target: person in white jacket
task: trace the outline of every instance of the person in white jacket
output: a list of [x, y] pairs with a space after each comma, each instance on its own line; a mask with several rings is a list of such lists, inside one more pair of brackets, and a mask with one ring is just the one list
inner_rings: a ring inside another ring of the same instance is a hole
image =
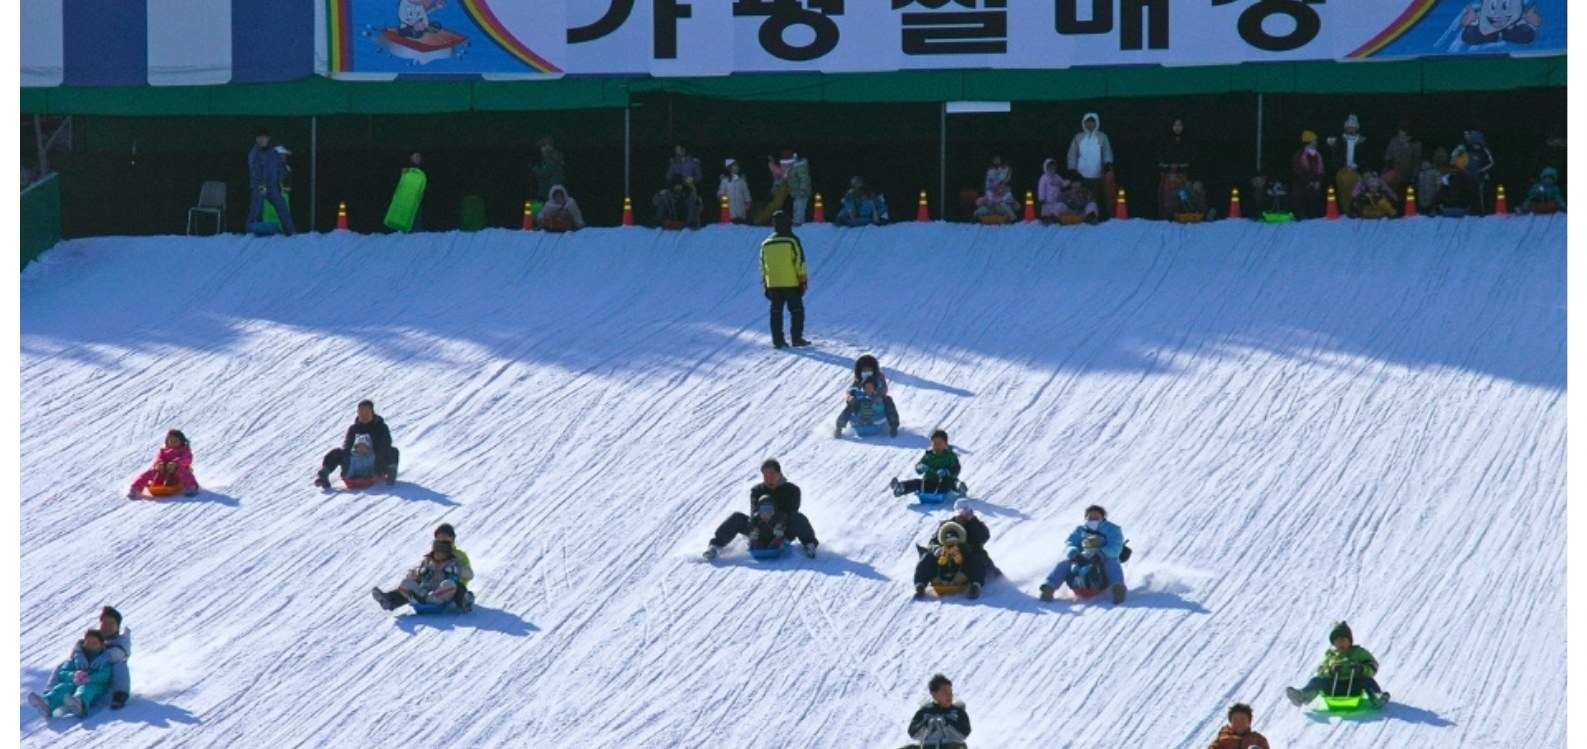
[[1100, 117], [1094, 112], [1087, 112], [1082, 119], [1082, 129], [1072, 138], [1067, 157], [1068, 168], [1080, 174], [1083, 182], [1092, 195], [1099, 197], [1104, 195], [1104, 180], [1106, 173], [1113, 168], [1114, 155], [1108, 136], [1100, 130]]
[[749, 186], [741, 173], [741, 168], [735, 158], [727, 158], [724, 163], [725, 173], [721, 176], [717, 196], [719, 201], [723, 196], [727, 196], [730, 220], [734, 223], [747, 223], [752, 198]]

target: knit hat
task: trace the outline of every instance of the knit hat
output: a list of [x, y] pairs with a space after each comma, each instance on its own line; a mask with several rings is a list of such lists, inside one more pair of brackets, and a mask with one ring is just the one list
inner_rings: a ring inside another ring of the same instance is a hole
[[276, 153], [284, 155], [291, 155], [292, 152], [286, 147], [283, 145], [277, 145], [274, 149]]
[[110, 617], [114, 619], [118, 626], [122, 623], [122, 615], [118, 610], [111, 606], [106, 605], [102, 609], [100, 617]]
[[1318, 138], [1317, 134], [1311, 130], [1304, 130], [1301, 136], [1301, 142], [1304, 144], [1314, 144], [1317, 142]]
[[725, 159], [724, 164], [724, 168], [730, 167], [736, 163], [736, 159], [730, 157]]
[[956, 514], [974, 516], [974, 509], [969, 499], [961, 497], [953, 503]]
[[769, 500], [763, 500], [758, 507], [758, 512], [764, 514], [771, 514], [775, 512], [775, 506], [773, 502]]
[[1348, 115], [1344, 123], [1344, 128], [1355, 128], [1359, 129], [1360, 125], [1357, 115], [1352, 113]]
[[1345, 621], [1339, 621], [1334, 624], [1329, 634], [1329, 640], [1330, 644], [1336, 639], [1342, 636], [1354, 643], [1353, 633]]
[[794, 163], [797, 157], [796, 153], [790, 149], [786, 149], [781, 153], [780, 163], [785, 165]]

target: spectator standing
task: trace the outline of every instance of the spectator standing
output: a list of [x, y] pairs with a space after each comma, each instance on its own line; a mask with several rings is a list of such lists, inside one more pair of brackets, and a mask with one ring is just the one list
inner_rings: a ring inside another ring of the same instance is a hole
[[728, 202], [730, 220], [734, 223], [747, 223], [752, 199], [750, 189], [746, 180], [741, 173], [741, 168], [735, 158], [727, 158], [724, 163], [725, 171], [720, 178], [717, 194], [718, 200], [725, 196]]
[[260, 129], [256, 137], [256, 144], [251, 150], [248, 156], [250, 187], [250, 207], [246, 225], [252, 225], [260, 222], [264, 202], [268, 201], [281, 219], [284, 234], [290, 236], [296, 232], [290, 211], [282, 197], [282, 176], [283, 158], [270, 145], [270, 135], [268, 130]]
[[1368, 139], [1360, 133], [1359, 121], [1356, 114], [1349, 114], [1344, 122], [1343, 133], [1338, 136], [1328, 136], [1327, 141], [1330, 154], [1330, 168], [1334, 171], [1337, 201], [1343, 202], [1353, 195], [1360, 178], [1360, 162], [1364, 153], [1364, 146]]
[[1069, 169], [1078, 172], [1091, 196], [1102, 196], [1106, 173], [1113, 168], [1114, 153], [1108, 136], [1100, 130], [1100, 118], [1095, 112], [1087, 112], [1082, 119], [1082, 130], [1072, 138], [1067, 159]]
[[1323, 188], [1323, 182], [1326, 172], [1324, 159], [1317, 146], [1317, 136], [1314, 131], [1306, 130], [1301, 135], [1301, 146], [1292, 158], [1291, 169], [1291, 184], [1292, 208], [1296, 217], [1301, 219], [1319, 217], [1325, 195]]
[[812, 345], [803, 336], [805, 311], [802, 299], [808, 288], [808, 276], [802, 244], [792, 231], [791, 218], [785, 211], [778, 211], [773, 215], [774, 233], [762, 242], [760, 256], [764, 295], [770, 303], [769, 320], [774, 347], [780, 349], [788, 346], [782, 327], [783, 307], [787, 307], [791, 316], [790, 331], [794, 347], [802, 347]]
[[791, 218], [793, 226], [799, 226], [804, 223], [810, 197], [813, 190], [811, 171], [808, 161], [795, 152], [791, 162], [784, 160], [783, 164], [788, 167], [787, 188], [793, 203]]
[[535, 178], [535, 197], [542, 201], [549, 201], [551, 190], [555, 186], [567, 184], [564, 154], [555, 148], [551, 137], [545, 136], [538, 141], [540, 160], [533, 168], [533, 174]]
[[1385, 150], [1382, 177], [1391, 189], [1397, 193], [1402, 191], [1404, 186], [1414, 183], [1422, 161], [1422, 143], [1411, 134], [1411, 123], [1407, 120], [1401, 120], [1396, 133], [1390, 140]]
[[1188, 171], [1191, 164], [1191, 147], [1184, 135], [1184, 125], [1181, 118], [1177, 118], [1172, 121], [1169, 134], [1160, 147], [1159, 156], [1160, 181], [1159, 186], [1159, 218], [1166, 220], [1171, 219], [1179, 201], [1178, 192], [1189, 183]]

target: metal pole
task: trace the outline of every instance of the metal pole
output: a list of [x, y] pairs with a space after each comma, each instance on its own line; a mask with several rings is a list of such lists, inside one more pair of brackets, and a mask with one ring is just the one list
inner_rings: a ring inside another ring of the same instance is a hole
[[946, 220], [945, 208], [946, 204], [946, 171], [947, 149], [947, 119], [946, 102], [942, 102], [940, 106], [939, 163], [939, 195], [937, 215], [937, 220]]
[[317, 129], [317, 115], [311, 117], [311, 166], [310, 173], [311, 177], [310, 186], [310, 227], [313, 232], [317, 226], [317, 152], [318, 148]]
[[1256, 140], [1256, 171], [1258, 174], [1262, 173], [1263, 155], [1263, 118], [1264, 96], [1262, 92], [1258, 92], [1257, 103]]
[[625, 90], [624, 143], [624, 197], [632, 198], [630, 181], [631, 177], [631, 113], [632, 105], [630, 93]]
[[33, 117], [38, 162], [37, 167], [37, 178], [41, 179], [49, 173], [48, 156], [48, 143], [44, 138], [40, 115], [35, 113]]

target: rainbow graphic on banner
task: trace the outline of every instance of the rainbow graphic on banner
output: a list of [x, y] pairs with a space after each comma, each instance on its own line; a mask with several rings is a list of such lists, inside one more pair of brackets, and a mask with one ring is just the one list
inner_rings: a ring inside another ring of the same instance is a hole
[[564, 71], [535, 53], [508, 31], [489, 8], [486, 0], [463, 0], [462, 4], [472, 20], [504, 50], [517, 59], [543, 73], [560, 74]]
[[1438, 0], [1414, 0], [1406, 10], [1386, 29], [1374, 37], [1361, 47], [1347, 54], [1345, 59], [1357, 59], [1369, 57], [1376, 54], [1414, 27], [1438, 2]]
[[351, 0], [330, 0], [327, 4], [328, 13], [327, 22], [327, 30], [329, 37], [327, 46], [329, 54], [328, 69], [333, 73], [350, 71], [352, 67], [351, 12], [348, 6]]

